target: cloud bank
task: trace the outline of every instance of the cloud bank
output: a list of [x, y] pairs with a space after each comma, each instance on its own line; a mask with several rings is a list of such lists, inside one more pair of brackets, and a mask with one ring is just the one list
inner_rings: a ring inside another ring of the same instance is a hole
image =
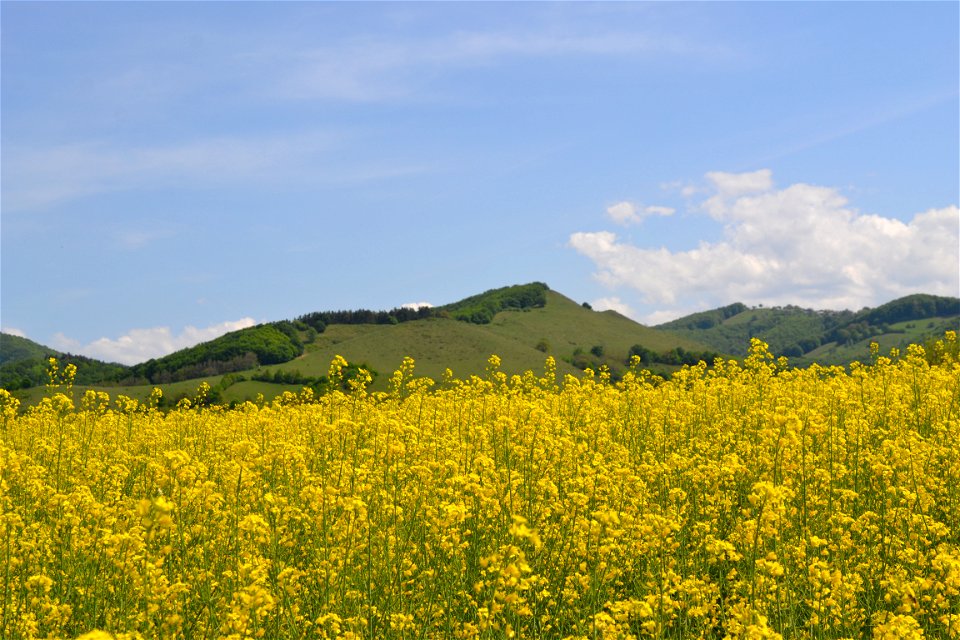
[[707, 174], [707, 197], [690, 213], [712, 217], [723, 225], [723, 238], [715, 242], [702, 242], [694, 249], [683, 251], [636, 246], [621, 240], [611, 231], [572, 233], [569, 245], [595, 263], [597, 279], [613, 291], [633, 290], [652, 311], [643, 320], [656, 323], [694, 311], [739, 301], [749, 304], [795, 304], [817, 308], [854, 309], [879, 304], [900, 296], [918, 292], [956, 296], [960, 290], [960, 209], [955, 205], [916, 213], [909, 221], [858, 212], [837, 189], [800, 183], [776, 190], [769, 170], [738, 174], [712, 172]]
[[85, 345], [60, 333], [55, 335], [51, 346], [57, 349], [107, 361], [131, 365], [172, 353], [221, 336], [229, 332], [256, 325], [252, 318], [245, 317], [238, 320], [225, 322], [203, 328], [187, 326], [178, 334], [174, 334], [169, 327], [158, 327], [133, 329], [116, 339], [111, 339], [104, 337]]

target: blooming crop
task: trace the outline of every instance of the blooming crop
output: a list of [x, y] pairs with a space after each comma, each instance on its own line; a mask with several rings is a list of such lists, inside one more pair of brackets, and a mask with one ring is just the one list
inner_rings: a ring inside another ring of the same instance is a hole
[[[78, 399], [58, 384], [39, 406], [20, 412], [13, 397], [0, 390], [0, 636], [7, 638], [237, 638], [960, 638], [960, 363], [949, 357], [931, 366], [918, 346], [896, 359], [876, 356], [871, 364], [840, 368], [787, 369], [756, 340], [747, 359], [684, 368], [666, 382], [635, 369], [614, 384], [605, 373], [557, 382], [551, 361], [543, 375], [506, 376], [492, 357], [485, 377], [436, 382], [418, 378], [409, 358], [392, 378], [391, 393], [368, 393], [362, 382], [318, 396], [286, 394], [271, 404], [200, 408], [184, 402], [169, 414], [135, 401], [91, 392]], [[340, 358], [330, 366], [334, 375], [346, 365]]]

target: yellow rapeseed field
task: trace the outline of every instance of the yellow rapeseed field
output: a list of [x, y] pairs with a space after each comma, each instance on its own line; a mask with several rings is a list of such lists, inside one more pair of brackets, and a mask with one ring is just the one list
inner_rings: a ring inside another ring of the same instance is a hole
[[[789, 369], [756, 340], [746, 361], [685, 368], [666, 382], [635, 369], [615, 383], [603, 371], [558, 381], [549, 358], [543, 375], [505, 376], [492, 356], [486, 377], [432, 381], [416, 377], [412, 359], [394, 374], [391, 393], [369, 393], [361, 382], [346, 392], [286, 394], [272, 403], [247, 403], [235, 409], [182, 404], [168, 413], [126, 398], [91, 392], [75, 398], [68, 371], [54, 371], [48, 399], [25, 411], [3, 390], [0, 441], [0, 637], [14, 638], [603, 638], [960, 638], [960, 364], [953, 355], [957, 336], [948, 332], [932, 359], [918, 346], [848, 368]], [[339, 357], [330, 365], [333, 384], [345, 363]]]

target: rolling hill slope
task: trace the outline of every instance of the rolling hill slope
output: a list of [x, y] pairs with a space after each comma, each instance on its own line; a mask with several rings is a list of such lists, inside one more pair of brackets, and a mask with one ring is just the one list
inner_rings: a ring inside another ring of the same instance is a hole
[[655, 327], [643, 326], [613, 311], [596, 312], [537, 282], [491, 290], [441, 307], [417, 310], [315, 312], [290, 321], [273, 322], [241, 330], [161, 358], [130, 367], [64, 354], [25, 339], [4, 334], [0, 343], [0, 386], [13, 390], [28, 403], [42, 397], [47, 356], [53, 355], [78, 365], [77, 388], [96, 388], [145, 399], [155, 385], [163, 388], [168, 403], [192, 394], [202, 380], [212, 385], [214, 399], [227, 401], [251, 399], [262, 393], [266, 398], [307, 385], [322, 387], [331, 360], [337, 355], [377, 372], [373, 389], [386, 390], [390, 375], [408, 355], [416, 360], [416, 373], [440, 380], [448, 367], [457, 378], [484, 374], [490, 354], [499, 355], [504, 373], [541, 372], [547, 355], [555, 357], [559, 376], [605, 365], [616, 375], [625, 369], [631, 354], [643, 355], [644, 367], [665, 375], [684, 362], [711, 361], [716, 354], [744, 356], [752, 336], [766, 340], [774, 353], [789, 355], [793, 364], [844, 364], [869, 357], [869, 341], [876, 340], [883, 350], [937, 336], [960, 325], [960, 299], [920, 295], [910, 296], [861, 312], [817, 311], [795, 307], [751, 308], [739, 303], [689, 316]]
[[603, 356], [591, 356], [589, 364], [606, 364], [613, 369], [622, 369], [629, 358], [629, 349], [636, 344], [658, 351], [668, 351], [679, 346], [687, 350], [705, 350], [704, 346], [694, 340], [651, 329], [612, 311], [598, 312], [587, 309], [558, 293], [547, 290], [544, 307], [503, 310], [494, 315], [487, 325], [439, 317], [394, 324], [331, 325], [310, 344], [302, 356], [274, 367], [280, 370], [296, 370], [309, 377], [325, 374], [331, 358], [339, 353], [349, 361], [367, 363], [381, 374], [377, 387], [386, 383], [385, 377], [398, 367], [404, 356], [414, 357], [419, 374], [440, 378], [447, 367], [459, 378], [483, 373], [489, 356], [494, 353], [502, 358], [502, 371], [513, 374], [528, 370], [541, 371], [548, 354], [557, 360], [558, 375], [578, 373], [579, 369], [570, 362], [577, 356], [601, 345]]
[[[378, 372], [373, 389], [386, 390], [390, 375], [408, 355], [416, 360], [416, 373], [440, 380], [448, 367], [458, 378], [484, 374], [490, 354], [499, 355], [504, 373], [541, 372], [548, 354], [556, 358], [558, 375], [577, 374], [587, 366], [607, 365], [614, 373], [624, 369], [634, 346], [661, 353], [673, 350], [706, 351], [706, 347], [692, 339], [646, 327], [612, 311], [595, 312], [538, 283], [489, 291], [411, 318], [399, 320], [389, 312], [338, 312], [311, 314], [292, 322], [284, 321], [243, 330], [122, 371], [113, 378], [100, 381], [96, 387], [135, 397], [146, 397], [155, 384], [162, 386], [169, 401], [191, 393], [203, 379], [213, 386], [217, 398], [228, 401], [255, 397], [259, 392], [268, 398], [285, 390], [294, 390], [305, 384], [319, 384], [336, 354]], [[283, 362], [259, 359], [258, 353], [237, 351], [238, 345], [262, 343], [264, 338], [279, 340], [282, 333], [300, 348]], [[653, 368], [665, 374], [675, 367], [657, 364]], [[41, 389], [23, 395], [40, 397]], [[323, 330], [306, 324], [307, 319]]]
[[892, 347], [902, 348], [911, 343], [922, 343], [927, 339], [941, 337], [946, 330], [960, 329], [960, 298], [915, 294], [897, 299], [874, 308], [866, 308], [856, 312], [803, 309], [795, 306], [764, 308], [751, 308], [740, 303], [683, 317], [656, 327], [709, 345], [718, 350], [741, 356], [745, 355], [751, 337], [759, 337], [768, 343], [773, 354], [788, 356], [793, 364], [805, 366], [815, 362], [822, 364], [846, 364], [854, 360], [866, 361], [869, 356], [869, 343], [876, 340], [885, 354]]

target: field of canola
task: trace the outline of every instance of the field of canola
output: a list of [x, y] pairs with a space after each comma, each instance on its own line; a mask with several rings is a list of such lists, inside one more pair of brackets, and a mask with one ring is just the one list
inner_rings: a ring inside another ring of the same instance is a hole
[[[410, 359], [394, 375], [392, 393], [369, 394], [362, 385], [314, 398], [306, 392], [236, 409], [182, 405], [167, 414], [127, 399], [90, 392], [75, 399], [65, 372], [55, 373], [49, 399], [25, 412], [3, 390], [0, 441], [0, 638], [604, 638], [960, 638], [960, 364], [948, 355], [932, 366], [920, 346], [850, 368], [788, 370], [756, 340], [746, 361], [687, 368], [665, 383], [636, 370], [614, 384], [602, 373], [556, 381], [549, 359], [544, 374], [506, 377], [494, 356], [483, 379], [429, 381], [415, 376]], [[937, 349], [955, 347], [956, 335], [948, 333]], [[344, 363], [339, 358], [330, 365], [333, 380]]]

